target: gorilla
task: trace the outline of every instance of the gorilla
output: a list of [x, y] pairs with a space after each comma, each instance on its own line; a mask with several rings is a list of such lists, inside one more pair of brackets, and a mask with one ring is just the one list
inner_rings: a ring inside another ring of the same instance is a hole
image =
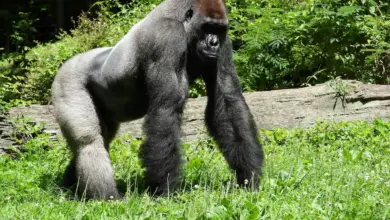
[[52, 101], [55, 108], [55, 116], [69, 147], [73, 153], [73, 157], [65, 172], [64, 181], [65, 186], [75, 186], [90, 199], [110, 199], [119, 197], [114, 176], [114, 170], [109, 157], [109, 145], [116, 133], [121, 122], [138, 119], [145, 116], [143, 128], [146, 136], [139, 153], [145, 172], [145, 179], [151, 192], [160, 195], [173, 190], [180, 177], [180, 132], [181, 116], [189, 91], [189, 85], [200, 76], [206, 84], [208, 100], [205, 112], [205, 120], [210, 135], [214, 138], [230, 167], [235, 173], [239, 185], [257, 187], [263, 159], [263, 152], [257, 136], [257, 129], [252, 116], [242, 94], [241, 86], [234, 68], [232, 57], [232, 44], [227, 35], [228, 25], [226, 6], [224, 0], [165, 0], [154, 9], [142, 20], [131, 28], [129, 32], [113, 47], [97, 48], [75, 56], [64, 63], [56, 74], [52, 87]]

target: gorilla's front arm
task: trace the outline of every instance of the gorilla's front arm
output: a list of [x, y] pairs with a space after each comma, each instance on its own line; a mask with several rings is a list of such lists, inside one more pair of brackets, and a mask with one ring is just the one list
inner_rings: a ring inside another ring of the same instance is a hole
[[143, 165], [146, 169], [145, 176], [152, 193], [159, 194], [166, 193], [175, 186], [179, 176], [180, 154], [179, 156], [180, 139], [180, 118], [188, 93], [188, 83], [186, 71], [186, 57], [187, 45], [185, 32], [182, 24], [176, 21], [169, 19], [157, 22], [161, 25], [156, 27], [156, 33], [165, 33], [165, 36], [161, 37], [158, 46], [155, 50], [157, 54], [151, 54], [155, 59], [148, 63], [146, 67], [147, 76], [146, 81], [148, 96], [148, 108], [145, 119], [144, 128], [146, 139], [141, 148], [140, 155]]
[[241, 86], [234, 68], [232, 57], [231, 41], [227, 39], [222, 49], [221, 54], [216, 71], [207, 73], [203, 75], [207, 88], [208, 101], [206, 111], [206, 123], [210, 133], [216, 140], [219, 145], [224, 156], [230, 166], [236, 173], [237, 180], [239, 184], [257, 186], [258, 180], [263, 159], [263, 153], [257, 137], [257, 129], [252, 116], [242, 94]]

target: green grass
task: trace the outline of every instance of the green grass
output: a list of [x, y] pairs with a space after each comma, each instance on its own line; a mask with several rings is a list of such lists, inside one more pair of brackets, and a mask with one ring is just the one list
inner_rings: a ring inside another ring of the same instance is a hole
[[236, 187], [232, 174], [212, 141], [205, 138], [193, 144], [184, 144], [185, 158], [185, 178], [179, 191], [166, 197], [154, 198], [145, 193], [142, 178], [143, 171], [136, 156], [141, 142], [127, 137], [119, 138], [112, 143], [111, 156], [115, 165], [117, 179], [122, 190], [126, 195], [122, 201], [108, 202], [93, 201], [89, 202], [73, 200], [73, 194], [61, 188], [59, 184], [65, 167], [69, 160], [69, 153], [64, 144], [50, 141], [47, 136], [41, 135], [25, 144], [24, 152], [11, 157], [0, 155], [0, 219], [165, 219], [390, 219], [390, 123], [378, 120], [371, 124], [363, 122], [349, 123], [321, 123], [308, 130], [297, 129], [293, 130], [278, 129], [274, 131], [261, 131], [261, 138], [266, 155], [266, 161], [260, 189], [255, 193]]

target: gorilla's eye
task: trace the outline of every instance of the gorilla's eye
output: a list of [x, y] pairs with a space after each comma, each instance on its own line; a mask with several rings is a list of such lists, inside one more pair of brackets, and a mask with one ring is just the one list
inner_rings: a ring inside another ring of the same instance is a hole
[[185, 15], [185, 21], [187, 22], [192, 18], [193, 14], [193, 10], [191, 9], [187, 11]]

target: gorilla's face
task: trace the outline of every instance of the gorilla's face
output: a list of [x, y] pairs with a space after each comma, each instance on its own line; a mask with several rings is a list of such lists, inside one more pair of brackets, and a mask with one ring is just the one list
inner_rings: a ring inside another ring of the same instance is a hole
[[208, 23], [203, 24], [200, 30], [198, 41], [197, 40], [196, 47], [197, 53], [201, 58], [208, 59], [217, 59], [219, 54], [220, 46], [222, 44], [226, 37], [227, 29], [227, 24], [206, 22]]
[[219, 56], [220, 47], [226, 37], [228, 25], [225, 6], [222, 0], [194, 0], [194, 3], [191, 9], [186, 12], [184, 24], [188, 37], [189, 48], [191, 53], [195, 54], [202, 60], [207, 62], [210, 61], [216, 61]]

